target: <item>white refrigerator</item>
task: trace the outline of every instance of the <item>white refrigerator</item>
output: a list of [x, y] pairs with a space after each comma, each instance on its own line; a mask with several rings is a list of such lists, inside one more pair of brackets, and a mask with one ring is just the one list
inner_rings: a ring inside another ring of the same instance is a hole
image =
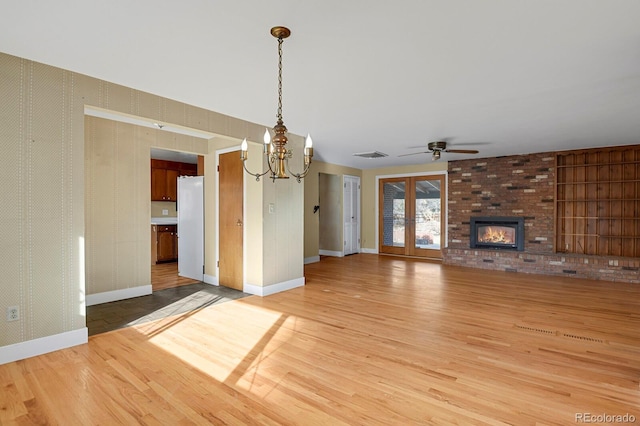
[[177, 227], [178, 239], [178, 275], [204, 282], [204, 176], [182, 176], [178, 179], [177, 192], [177, 213], [178, 223]]

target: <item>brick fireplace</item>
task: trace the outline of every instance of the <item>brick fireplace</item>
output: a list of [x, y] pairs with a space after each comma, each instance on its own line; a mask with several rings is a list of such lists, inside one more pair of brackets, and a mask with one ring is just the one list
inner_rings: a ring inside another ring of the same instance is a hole
[[[443, 263], [448, 264], [506, 271], [568, 276], [613, 281], [640, 283], [640, 259], [634, 258], [593, 256], [558, 253], [554, 252], [555, 153], [534, 154], [449, 162], [448, 179], [448, 247], [443, 250]], [[492, 217], [522, 217], [524, 228], [523, 251], [498, 250], [491, 248], [471, 248], [470, 219], [477, 216]]]

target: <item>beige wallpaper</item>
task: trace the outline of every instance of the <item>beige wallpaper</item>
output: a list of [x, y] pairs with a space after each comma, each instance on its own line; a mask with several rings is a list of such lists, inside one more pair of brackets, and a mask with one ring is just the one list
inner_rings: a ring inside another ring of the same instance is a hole
[[[245, 218], [244, 227], [245, 237], [247, 240], [244, 249], [244, 256], [246, 260], [244, 270], [246, 282], [251, 284], [264, 283], [264, 269], [251, 267], [254, 264], [264, 264], [264, 237], [263, 233], [256, 231], [262, 228], [262, 223], [264, 214], [263, 209], [264, 204], [263, 186], [269, 184], [274, 184], [267, 180], [262, 180], [258, 183], [254, 178], [245, 175], [245, 199], [244, 212]], [[249, 145], [247, 167], [252, 171], [258, 172], [264, 165], [262, 153], [262, 144], [254, 143]], [[253, 206], [248, 204], [253, 202]]]
[[[244, 137], [252, 141], [261, 141], [265, 125], [252, 123], [54, 67], [0, 53], [0, 98], [4, 100], [0, 117], [0, 169], [4, 190], [0, 216], [7, 229], [0, 247], [0, 266], [3, 277], [0, 287], [0, 313], [8, 306], [19, 306], [22, 319], [14, 322], [0, 322], [0, 347], [85, 328], [85, 293], [124, 288], [148, 282], [149, 234], [143, 235], [144, 229], [149, 233], [150, 200], [141, 193], [150, 187], [149, 154], [142, 163], [143, 151], [155, 143], [158, 147], [205, 154], [217, 146], [215, 142], [184, 141], [167, 132], [152, 133], [119, 126], [97, 131], [102, 125], [96, 124], [91, 140], [95, 143], [85, 157], [84, 105], [211, 132], [239, 142]], [[275, 185], [269, 181], [261, 183], [264, 201], [276, 204], [275, 212], [264, 221], [255, 219], [252, 230], [262, 247], [281, 249], [280, 253], [251, 266], [265, 271], [258, 286], [302, 277], [303, 249], [303, 185]], [[215, 173], [209, 173], [205, 178], [207, 201], [215, 185]], [[211, 249], [215, 227], [206, 223], [205, 247]], [[205, 270], [211, 274], [215, 250], [205, 252]], [[292, 146], [301, 147], [302, 137], [293, 136]], [[93, 216], [89, 217], [85, 236], [85, 207]], [[205, 164], [211, 166], [211, 154], [206, 154]], [[85, 189], [85, 159], [89, 183]], [[124, 155], [129, 149], [133, 150], [133, 159]], [[105, 229], [98, 229], [97, 223], [105, 223]], [[101, 171], [106, 173], [104, 179], [97, 177]], [[85, 199], [85, 190], [93, 196]], [[85, 274], [90, 282], [85, 287]]]
[[[0, 55], [0, 98], [2, 102], [0, 118], [0, 179], [3, 187], [0, 215], [3, 225], [2, 243], [0, 247], [0, 310], [3, 314], [0, 324], [0, 347], [77, 329], [85, 327], [82, 267], [84, 242], [83, 237], [82, 176], [83, 170], [82, 117], [82, 100], [77, 88], [78, 81], [74, 75], [68, 72], [7, 55]], [[10, 322], [4, 321], [4, 313], [9, 305], [18, 307], [21, 320]]]
[[[303, 257], [304, 249], [304, 214], [302, 209], [304, 202], [304, 182], [298, 183], [295, 179], [292, 178], [274, 183], [269, 179], [261, 180], [263, 199], [262, 211], [264, 231], [263, 236], [263, 257], [264, 273], [262, 285], [266, 286], [303, 277], [304, 273], [304, 261]], [[302, 137], [289, 134], [289, 142], [293, 151], [293, 157], [288, 161], [294, 172], [302, 172], [302, 156], [304, 141]], [[274, 213], [269, 213], [269, 204], [274, 204]], [[248, 179], [253, 185], [256, 180]]]

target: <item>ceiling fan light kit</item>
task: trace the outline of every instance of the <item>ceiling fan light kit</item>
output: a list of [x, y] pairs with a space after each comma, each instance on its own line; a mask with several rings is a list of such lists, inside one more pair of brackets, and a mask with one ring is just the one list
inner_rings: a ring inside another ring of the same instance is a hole
[[446, 142], [444, 141], [436, 141], [434, 142], [429, 142], [428, 145], [428, 149], [433, 152], [432, 153], [432, 161], [436, 161], [440, 159], [441, 155], [441, 151], [446, 150]]
[[447, 143], [444, 141], [436, 141], [432, 142], [429, 142], [427, 146], [430, 151], [439, 151], [446, 150]]

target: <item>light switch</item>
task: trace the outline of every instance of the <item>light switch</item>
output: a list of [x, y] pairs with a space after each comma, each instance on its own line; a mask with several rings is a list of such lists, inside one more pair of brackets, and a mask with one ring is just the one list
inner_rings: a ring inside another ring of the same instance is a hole
[[275, 205], [273, 203], [269, 203], [269, 214], [273, 214], [275, 210]]

